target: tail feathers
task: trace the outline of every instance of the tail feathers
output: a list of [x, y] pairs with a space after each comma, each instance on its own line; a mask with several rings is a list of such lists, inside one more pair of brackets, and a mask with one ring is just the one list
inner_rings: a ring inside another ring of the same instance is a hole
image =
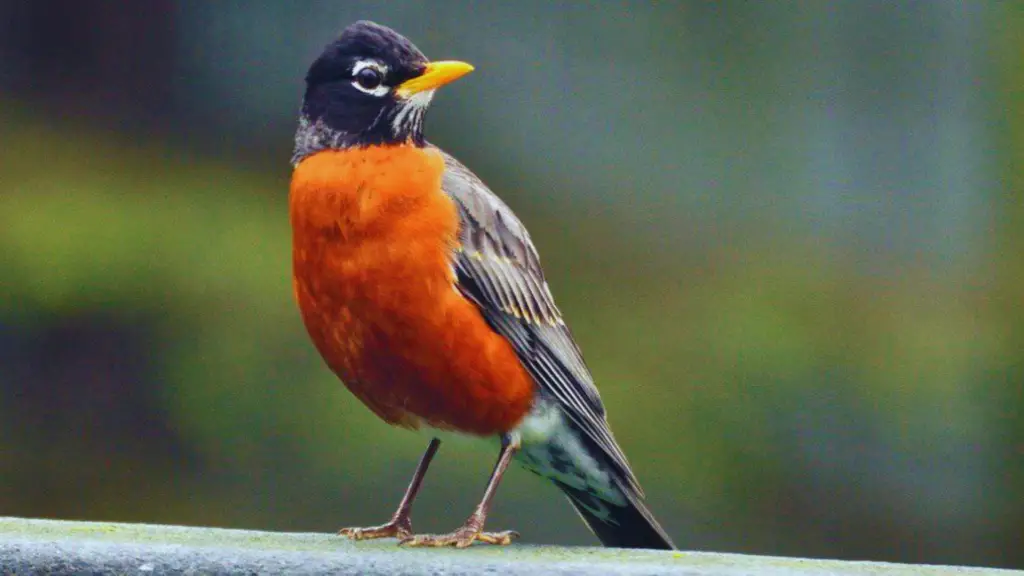
[[594, 494], [569, 487], [559, 483], [559, 487], [563, 490], [574, 507], [591, 530], [604, 546], [622, 548], [636, 548], [670, 550], [676, 549], [671, 539], [639, 498], [626, 494], [626, 505], [620, 506], [597, 498]]

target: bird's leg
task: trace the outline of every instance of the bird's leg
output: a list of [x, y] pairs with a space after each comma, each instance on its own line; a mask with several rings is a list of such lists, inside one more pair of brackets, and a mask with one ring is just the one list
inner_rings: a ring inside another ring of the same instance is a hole
[[436, 453], [441, 442], [439, 438], [433, 438], [419, 462], [408, 487], [396, 511], [390, 521], [380, 526], [364, 528], [342, 528], [338, 533], [354, 540], [371, 539], [394, 537], [404, 539], [412, 535], [411, 516], [412, 504], [421, 486], [423, 479], [431, 461]]
[[483, 528], [491, 503], [501, 479], [515, 453], [520, 447], [519, 437], [511, 438], [507, 435], [502, 437], [502, 444], [498, 460], [492, 472], [482, 499], [474, 511], [462, 526], [449, 534], [408, 536], [400, 540], [400, 545], [433, 547], [450, 546], [461, 548], [469, 547], [474, 541], [505, 546], [520, 535], [516, 531], [484, 532]]

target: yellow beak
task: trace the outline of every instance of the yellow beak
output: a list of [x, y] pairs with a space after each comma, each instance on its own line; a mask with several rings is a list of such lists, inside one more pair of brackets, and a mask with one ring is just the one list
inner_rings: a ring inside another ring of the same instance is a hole
[[400, 84], [397, 88], [396, 92], [399, 97], [406, 98], [420, 92], [435, 89], [451, 82], [473, 71], [474, 67], [468, 63], [457, 61], [440, 61], [429, 63], [423, 74]]

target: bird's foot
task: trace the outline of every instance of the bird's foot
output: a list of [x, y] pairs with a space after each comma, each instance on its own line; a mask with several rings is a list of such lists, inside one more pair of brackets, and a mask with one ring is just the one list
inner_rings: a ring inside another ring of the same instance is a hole
[[482, 531], [482, 527], [468, 524], [450, 533], [441, 535], [424, 535], [408, 536], [399, 540], [399, 545], [414, 547], [444, 547], [467, 548], [475, 542], [498, 545], [507, 545], [520, 536], [516, 531], [486, 532]]
[[394, 537], [403, 542], [412, 536], [411, 520], [407, 517], [402, 518], [394, 518], [389, 522], [379, 526], [362, 528], [354, 527], [342, 528], [337, 534], [345, 536], [353, 540], [365, 540]]

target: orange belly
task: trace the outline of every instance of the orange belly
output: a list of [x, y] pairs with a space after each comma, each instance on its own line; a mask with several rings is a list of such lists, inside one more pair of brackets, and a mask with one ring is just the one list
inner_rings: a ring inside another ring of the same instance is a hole
[[532, 404], [534, 385], [509, 343], [487, 325], [477, 308], [457, 292], [451, 261], [458, 242], [458, 215], [452, 200], [440, 190], [444, 161], [437, 151], [410, 146], [393, 146], [319, 152], [303, 160], [294, 171], [290, 194], [290, 215], [293, 232], [293, 268], [295, 293], [305, 326], [325, 361], [353, 393], [387, 422], [413, 428], [422, 423], [482, 435], [509, 431], [521, 420]]

